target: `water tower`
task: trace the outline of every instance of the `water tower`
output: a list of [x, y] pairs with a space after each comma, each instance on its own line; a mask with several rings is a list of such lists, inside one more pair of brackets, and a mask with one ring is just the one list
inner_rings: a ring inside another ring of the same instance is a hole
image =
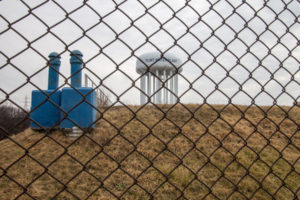
[[148, 101], [146, 97], [151, 98], [151, 102], [157, 104], [175, 104], [178, 100], [178, 74], [182, 71], [180, 59], [173, 55], [168, 53], [162, 54], [158, 52], [150, 52], [152, 53], [147, 53], [140, 56], [139, 57], [136, 63], [136, 69], [137, 73], [142, 75], [140, 83], [140, 89], [142, 90], [140, 94], [140, 103], [144, 104]]

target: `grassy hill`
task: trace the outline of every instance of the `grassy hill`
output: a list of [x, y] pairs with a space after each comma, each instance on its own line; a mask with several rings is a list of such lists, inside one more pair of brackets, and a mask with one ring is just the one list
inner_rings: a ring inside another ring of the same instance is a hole
[[59, 200], [76, 199], [91, 199], [95, 200], [114, 199], [179, 199], [265, 199], [292, 199], [300, 197], [300, 133], [299, 129], [300, 117], [300, 108], [296, 106], [292, 107], [251, 107], [231, 105], [178, 105], [174, 107], [169, 105], [140, 107], [136, 106], [123, 107], [114, 107], [104, 110], [92, 134], [85, 134], [77, 139], [65, 137], [63, 133], [59, 131], [43, 134], [28, 129], [20, 134], [11, 137], [14, 141], [7, 139], [0, 141], [0, 198], [6, 200], [18, 198], [22, 199], [55, 199]]

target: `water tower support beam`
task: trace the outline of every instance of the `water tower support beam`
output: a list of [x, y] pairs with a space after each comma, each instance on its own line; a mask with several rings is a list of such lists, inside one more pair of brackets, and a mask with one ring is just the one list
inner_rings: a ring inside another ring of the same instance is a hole
[[152, 102], [155, 103], [156, 103], [156, 95], [158, 94], [155, 94], [156, 90], [156, 76], [155, 78], [154, 74], [150, 74], [152, 75], [152, 80], [153, 78], [152, 82], [153, 86], [152, 94], [154, 94], [152, 98]]
[[173, 104], [174, 104], [174, 94], [173, 96], [174, 88], [174, 75], [173, 77], [172, 74], [172, 72], [170, 72], [170, 77], [171, 75], [172, 77], [171, 76], [170, 82], [170, 91], [171, 89], [172, 93], [170, 93], [170, 103]]
[[156, 84], [156, 88], [158, 92], [156, 98], [156, 103], [161, 104], [161, 100], [162, 96], [161, 98], [162, 91], [161, 86], [162, 86], [161, 79], [161, 75], [159, 71], [157, 69], [156, 72], [156, 77], [157, 75]]
[[168, 78], [167, 72], [168, 71], [164, 70], [164, 85], [165, 83], [164, 88], [164, 104], [167, 104], [168, 102], [168, 92], [167, 88], [168, 88], [167, 78]]
[[151, 74], [152, 73], [148, 72], [148, 78], [147, 83], [148, 81], [147, 86], [147, 92], [149, 103], [151, 102], [151, 97], [150, 99], [151, 93]]
[[140, 92], [140, 100], [141, 104], [145, 104], [145, 97], [144, 93], [146, 93], [146, 86], [145, 88], [146, 80], [146, 76], [144, 75], [141, 77], [140, 84], [141, 87], [140, 87], [143, 92]]
[[175, 99], [175, 103], [178, 102], [178, 74], [176, 73], [174, 78], [175, 80], [174, 79], [175, 83], [174, 86], [175, 84], [174, 92], [176, 95]]

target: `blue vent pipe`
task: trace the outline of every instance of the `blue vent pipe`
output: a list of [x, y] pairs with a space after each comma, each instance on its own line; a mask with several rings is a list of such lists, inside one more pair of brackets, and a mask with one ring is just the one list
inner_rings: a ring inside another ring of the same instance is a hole
[[48, 129], [52, 129], [58, 127], [60, 122], [60, 111], [59, 107], [61, 103], [61, 90], [56, 90], [58, 87], [59, 70], [61, 62], [60, 61], [60, 57], [58, 53], [52, 52], [49, 56], [49, 61], [48, 90], [32, 90], [32, 96], [31, 109], [30, 116], [32, 120], [31, 123], [31, 128], [39, 130]]
[[60, 63], [60, 58], [61, 58], [59, 54], [55, 52], [53, 52], [49, 54], [49, 69], [48, 86], [48, 90], [54, 90], [58, 88], [59, 72], [61, 61]]
[[79, 50], [75, 50], [70, 53], [71, 59], [70, 57], [71, 69], [71, 87], [66, 87], [62, 89], [61, 98], [61, 109], [65, 112], [61, 112], [61, 122], [60, 127], [63, 129], [73, 129], [75, 126], [86, 131], [90, 131], [94, 126], [95, 128], [95, 124], [97, 117], [97, 97], [96, 93], [93, 88], [89, 87], [81, 87], [82, 71], [81, 73], [83, 62], [83, 58], [82, 60], [83, 54]]
[[79, 50], [75, 50], [73, 51], [72, 51], [70, 55], [71, 55], [70, 61], [71, 65], [71, 85], [76, 88], [77, 88], [81, 87], [82, 75], [82, 69], [81, 71], [83, 61], [82, 59], [83, 55]]

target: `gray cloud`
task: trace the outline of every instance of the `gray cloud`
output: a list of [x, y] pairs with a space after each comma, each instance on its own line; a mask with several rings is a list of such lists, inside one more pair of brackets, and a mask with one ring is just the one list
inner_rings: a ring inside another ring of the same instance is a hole
[[[258, 104], [273, 104], [271, 96], [278, 99], [278, 103], [289, 105], [299, 98], [299, 66], [300, 48], [297, 47], [300, 35], [300, 26], [294, 22], [299, 16], [299, 2], [294, 0], [287, 6], [288, 10], [284, 10], [284, 5], [281, 1], [271, 0], [264, 6], [264, 1], [250, 1], [241, 5], [239, 1], [221, 1], [213, 6], [213, 10], [209, 11], [211, 4], [207, 1], [189, 1], [189, 7], [184, 8], [186, 1], [164, 1], [154, 5], [157, 1], [142, 0], [143, 6], [137, 0], [117, 1], [120, 10], [115, 10], [115, 2], [106, 0], [91, 0], [86, 3], [98, 13], [98, 15], [86, 5], [69, 15], [70, 19], [66, 19], [66, 13], [52, 1], [48, 1], [44, 5], [32, 10], [33, 15], [28, 14], [28, 9], [20, 1], [12, 0], [2, 0], [0, 4], [0, 14], [11, 23], [27, 15], [28, 16], [14, 24], [12, 28], [24, 36], [25, 40], [11, 29], [0, 35], [1, 50], [0, 61], [0, 87], [8, 94], [26, 82], [27, 77], [18, 72], [12, 65], [23, 72], [28, 76], [45, 67], [48, 54], [54, 50], [62, 54], [61, 74], [66, 77], [70, 75], [69, 51], [79, 49], [83, 52], [88, 74], [98, 83], [98, 77], [104, 80], [103, 84], [111, 89], [115, 94], [119, 95], [132, 86], [132, 80], [136, 81], [134, 85], [139, 86], [139, 76], [135, 71], [136, 58], [131, 56], [132, 49], [135, 56], [157, 49], [176, 54], [184, 62], [182, 74], [188, 81], [181, 77], [179, 81], [179, 94], [182, 95], [181, 101], [185, 103], [203, 103], [203, 98], [193, 90], [189, 90], [189, 83], [201, 76], [192, 87], [211, 103], [227, 103], [228, 99], [224, 94], [231, 98], [234, 103], [243, 104], [249, 104], [260, 92], [264, 90], [254, 101]], [[41, 88], [46, 90], [47, 84], [47, 68], [29, 79]], [[133, 88], [121, 97], [121, 101], [132, 104], [139, 104], [138, 89]], [[31, 84], [27, 84], [9, 96], [15, 100], [24, 99], [34, 88]], [[83, 5], [81, 1], [56, 1], [67, 13]], [[32, 8], [43, 2], [26, 0], [26, 4]], [[0, 27], [1, 32], [8, 28], [4, 20]], [[216, 88], [213, 82], [218, 83], [220, 92], [210, 93]], [[106, 77], [118, 68], [125, 73], [119, 72]], [[11, 58], [11, 64], [7, 64], [6, 56]], [[60, 85], [64, 84], [64, 78], [60, 76]], [[144, 6], [148, 8], [153, 7], [145, 14]], [[176, 18], [172, 18], [174, 13], [168, 6], [176, 12]], [[0, 98], [4, 98], [5, 94], [0, 91]], [[239, 93], [239, 86], [236, 82], [243, 84]], [[286, 94], [279, 96], [284, 88]], [[231, 76], [223, 80], [227, 73]], [[160, 30], [160, 23], [165, 23], [162, 28]], [[31, 48], [27, 48], [28, 42], [31, 43]], [[227, 18], [224, 25], [222, 18]], [[41, 19], [45, 24], [35, 17], [36, 16]], [[129, 26], [133, 20], [134, 26]], [[147, 43], [145, 37], [150, 37]], [[42, 34], [46, 35], [37, 40]], [[213, 63], [215, 56], [217, 63]], [[20, 55], [14, 56], [24, 50]], [[114, 99], [114, 94], [109, 95]], [[50, 32], [46, 29], [50, 26]], [[273, 78], [270, 73], [274, 73]]]

